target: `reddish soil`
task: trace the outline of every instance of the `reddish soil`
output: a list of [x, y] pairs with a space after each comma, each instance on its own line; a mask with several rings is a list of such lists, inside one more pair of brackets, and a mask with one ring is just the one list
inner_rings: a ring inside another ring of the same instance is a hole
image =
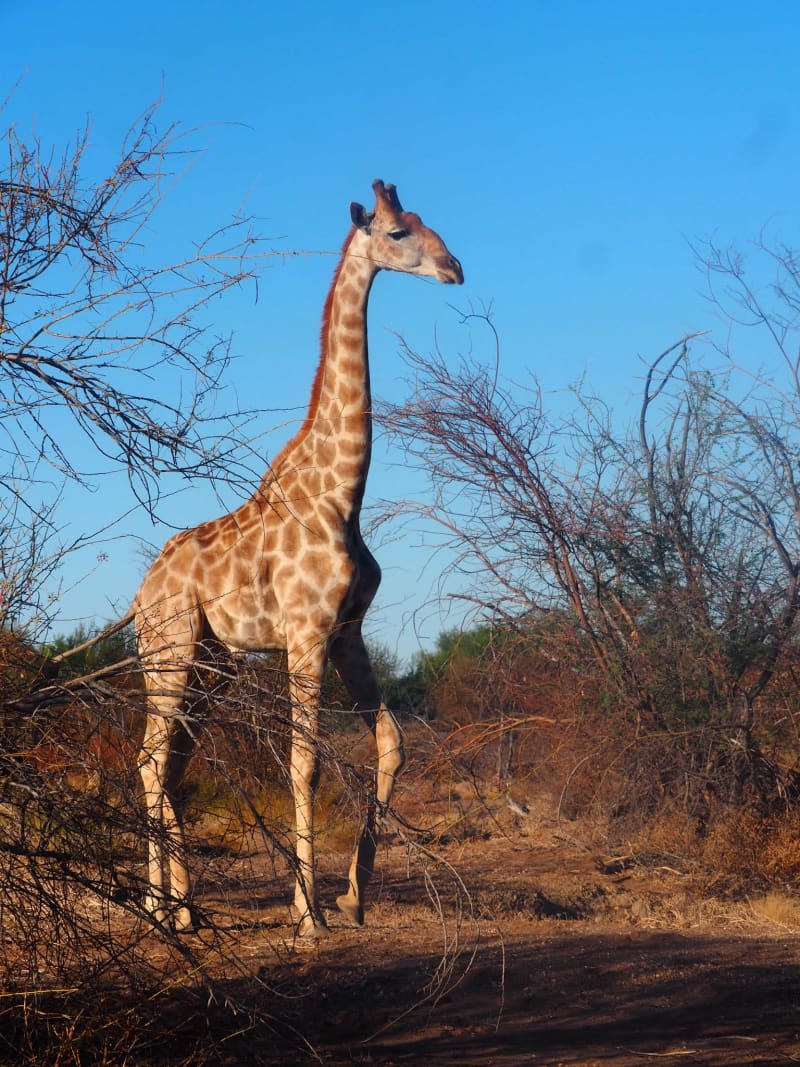
[[[791, 897], [782, 921], [771, 920], [751, 901], [730, 902], [702, 894], [685, 874], [672, 867], [648, 868], [594, 854], [539, 826], [523, 834], [507, 820], [507, 834], [495, 821], [493, 830], [465, 842], [431, 846], [436, 856], [396, 840], [381, 851], [366, 927], [350, 929], [330, 913], [331, 936], [316, 942], [294, 941], [286, 910], [287, 879], [275, 879], [261, 858], [250, 858], [246, 882], [235, 884], [228, 873], [213, 884], [211, 863], [201, 899], [216, 914], [251, 977], [218, 962], [219, 989], [234, 1002], [253, 1002], [253, 974], [262, 976], [257, 998], [272, 1020], [221, 1043], [219, 1063], [496, 1065], [632, 1065], [674, 1059], [687, 1064], [731, 1065], [800, 1063], [800, 925], [794, 922]], [[321, 856], [323, 898], [331, 901], [342, 883], [328, 873], [347, 865], [341, 854]], [[197, 937], [208, 947], [210, 968], [220, 933]]]

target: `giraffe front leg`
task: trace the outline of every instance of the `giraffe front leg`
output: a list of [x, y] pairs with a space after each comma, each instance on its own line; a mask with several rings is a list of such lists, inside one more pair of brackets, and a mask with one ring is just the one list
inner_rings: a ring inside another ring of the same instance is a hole
[[402, 735], [395, 719], [382, 702], [377, 713], [362, 713], [376, 736], [378, 755], [374, 801], [370, 798], [362, 831], [353, 855], [348, 875], [348, 891], [336, 899], [337, 907], [349, 921], [357, 925], [364, 925], [364, 900], [367, 887], [373, 875], [378, 836], [383, 818], [390, 805], [395, 781], [404, 763]]
[[396, 721], [381, 699], [380, 692], [359, 628], [354, 627], [350, 630], [342, 632], [331, 650], [331, 658], [348, 690], [355, 705], [375, 737], [378, 757], [375, 784], [375, 796], [369, 798], [364, 823], [350, 864], [347, 892], [336, 899], [337, 907], [350, 922], [361, 926], [364, 921], [364, 901], [366, 889], [373, 874], [378, 834], [383, 817], [391, 802], [395, 781], [404, 763], [404, 754], [402, 734]]
[[310, 663], [308, 656], [303, 657], [301, 669], [293, 668], [291, 655], [289, 665], [293, 723], [290, 770], [295, 807], [296, 851], [296, 881], [293, 910], [301, 936], [323, 937], [329, 932], [318, 903], [316, 884], [314, 806], [319, 773], [318, 738], [318, 701], [324, 656], [314, 657], [320, 662]]
[[405, 756], [402, 733], [396, 719], [382, 702], [376, 717], [374, 730], [378, 755], [378, 765], [376, 777], [376, 795], [378, 818], [382, 819], [390, 805], [396, 780], [405, 763]]

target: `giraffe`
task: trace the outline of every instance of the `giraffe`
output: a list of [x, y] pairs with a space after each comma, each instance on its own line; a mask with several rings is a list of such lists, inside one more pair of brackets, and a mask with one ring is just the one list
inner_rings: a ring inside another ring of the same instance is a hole
[[137, 643], [144, 677], [148, 713], [139, 764], [149, 819], [164, 832], [148, 835], [148, 908], [159, 922], [171, 921], [176, 931], [194, 930], [178, 788], [195, 745], [188, 724], [194, 675], [210, 642], [242, 651], [286, 650], [293, 726], [289, 770], [295, 810], [296, 872], [293, 912], [301, 935], [322, 936], [328, 929], [317, 896], [314, 845], [314, 800], [318, 771], [318, 707], [321, 679], [328, 659], [336, 667], [357, 710], [373, 734], [378, 752], [374, 805], [370, 805], [350, 866], [346, 890], [336, 902], [347, 921], [362, 925], [364, 892], [373, 870], [378, 822], [390, 804], [394, 783], [405, 759], [400, 727], [384, 703], [362, 637], [362, 621], [380, 583], [380, 569], [361, 537], [359, 517], [371, 455], [372, 422], [367, 342], [367, 304], [373, 280], [382, 269], [429, 277], [446, 284], [463, 283], [462, 267], [438, 235], [415, 214], [403, 210], [394, 185], [374, 181], [375, 209], [350, 204], [351, 223], [324, 307], [320, 358], [304, 423], [271, 464], [254, 494], [233, 512], [172, 536], [150, 568], [133, 602]]

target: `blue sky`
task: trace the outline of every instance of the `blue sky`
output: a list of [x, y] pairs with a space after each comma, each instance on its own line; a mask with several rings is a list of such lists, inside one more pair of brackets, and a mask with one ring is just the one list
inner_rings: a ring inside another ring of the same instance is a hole
[[[795, 3], [448, 3], [173, 3], [142, 0], [135, 5], [39, 3], [34, 24], [25, 6], [0, 0], [5, 95], [19, 79], [3, 118], [59, 146], [90, 119], [94, 162], [101, 167], [139, 111], [163, 95], [162, 122], [179, 121], [207, 150], [160, 210], [150, 236], [155, 251], [209, 231], [244, 203], [276, 249], [336, 252], [347, 230], [349, 200], [369, 201], [372, 178], [396, 182], [402, 201], [439, 231], [463, 264], [467, 283], [458, 292], [406, 278], [381, 276], [369, 309], [373, 387], [379, 396], [399, 400], [405, 388], [394, 330], [425, 351], [437, 337], [454, 353], [482, 340], [466, 335], [453, 309], [491, 303], [502, 344], [502, 373], [516, 381], [534, 371], [552, 403], [583, 373], [608, 403], [624, 408], [637, 393], [642, 363], [684, 334], [716, 326], [688, 242], [709, 235], [745, 243], [766, 223], [797, 247], [800, 180], [800, 7]], [[219, 330], [235, 329], [233, 383], [250, 405], [304, 408], [316, 361], [320, 312], [335, 259], [327, 254], [276, 260], [261, 281], [258, 302], [250, 293], [215, 307]], [[385, 580], [369, 630], [406, 657], [449, 621], [432, 606], [410, 616], [429, 597], [437, 569], [411, 530], [377, 548]], [[134, 537], [160, 543], [168, 533], [134, 510], [117, 526], [104, 563], [83, 556], [64, 579], [63, 630], [81, 619], [108, 619], [126, 608], [142, 576]], [[132, 503], [122, 480], [105, 482], [88, 501], [68, 500], [64, 528], [80, 528], [88, 509], [101, 520], [124, 513]], [[379, 441], [370, 483], [371, 498], [390, 498], [412, 490], [400, 456]], [[200, 485], [166, 507], [166, 520], [187, 525], [220, 512], [208, 489]], [[264, 449], [272, 455], [289, 430], [265, 438]], [[280, 420], [264, 415], [264, 433]]]

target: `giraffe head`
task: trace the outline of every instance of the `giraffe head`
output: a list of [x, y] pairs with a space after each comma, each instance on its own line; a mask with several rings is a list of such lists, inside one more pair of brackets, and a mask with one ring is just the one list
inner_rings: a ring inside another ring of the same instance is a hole
[[388, 269], [423, 276], [430, 276], [445, 284], [462, 284], [464, 279], [461, 264], [448, 250], [442, 239], [422, 222], [418, 215], [403, 210], [394, 185], [377, 180], [372, 183], [376, 199], [374, 210], [368, 213], [360, 203], [351, 203], [350, 208], [352, 221], [357, 230], [367, 237], [364, 254], [380, 269]]

